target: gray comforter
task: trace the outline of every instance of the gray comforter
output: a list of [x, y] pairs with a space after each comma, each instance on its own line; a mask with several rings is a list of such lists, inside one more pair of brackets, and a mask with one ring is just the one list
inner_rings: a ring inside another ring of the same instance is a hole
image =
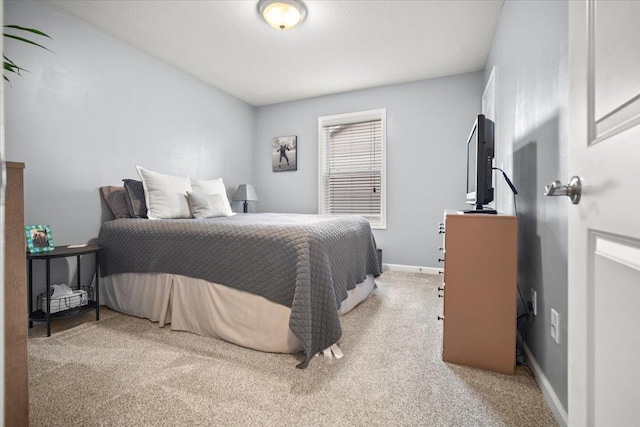
[[314, 354], [337, 342], [342, 333], [338, 312], [341, 303], [347, 296], [347, 291], [364, 280], [367, 273], [376, 275], [380, 273], [376, 255], [376, 247], [369, 222], [360, 217], [343, 217], [296, 214], [245, 214], [226, 218], [171, 220], [120, 219], [104, 223], [97, 242], [105, 248], [100, 258], [102, 276], [127, 272], [159, 272], [199, 278], [250, 292], [291, 308], [290, 328], [301, 341], [305, 350], [304, 361], [297, 367], [305, 367]]

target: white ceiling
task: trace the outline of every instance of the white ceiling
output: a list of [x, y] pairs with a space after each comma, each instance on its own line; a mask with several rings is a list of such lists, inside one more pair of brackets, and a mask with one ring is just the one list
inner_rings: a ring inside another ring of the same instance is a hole
[[173, 1], [128, 0], [48, 0], [53, 4], [97, 27], [255, 106], [259, 106], [353, 90], [476, 71], [483, 68], [502, 7], [503, 0], [462, 0], [456, 1], [406, 0], [367, 1], [363, 0], [306, 0], [308, 15], [303, 23], [289, 31], [277, 31], [264, 22], [257, 12], [257, 0]]

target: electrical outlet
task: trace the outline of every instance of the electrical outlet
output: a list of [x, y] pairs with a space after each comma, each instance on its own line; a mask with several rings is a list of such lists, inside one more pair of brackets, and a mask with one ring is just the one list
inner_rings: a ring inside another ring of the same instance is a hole
[[537, 293], [534, 289], [530, 289], [530, 291], [531, 295], [530, 295], [532, 307], [532, 311], [534, 316], [537, 316]]
[[552, 338], [553, 338], [556, 343], [559, 343], [559, 316], [558, 312], [553, 309], [551, 309], [551, 310], [550, 333]]

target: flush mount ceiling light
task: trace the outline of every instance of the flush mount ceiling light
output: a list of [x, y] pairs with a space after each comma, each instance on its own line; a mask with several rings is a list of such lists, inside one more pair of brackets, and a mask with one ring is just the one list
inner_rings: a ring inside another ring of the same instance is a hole
[[258, 11], [268, 24], [277, 29], [282, 30], [287, 30], [292, 28], [304, 20], [307, 10], [304, 4], [298, 0], [260, 0], [258, 3]]

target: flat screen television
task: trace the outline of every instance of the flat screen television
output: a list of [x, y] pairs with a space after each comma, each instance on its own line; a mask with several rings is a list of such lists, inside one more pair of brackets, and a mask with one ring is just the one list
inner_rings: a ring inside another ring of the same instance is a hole
[[476, 118], [467, 142], [467, 203], [473, 205], [475, 209], [464, 211], [466, 213], [473, 213], [496, 214], [495, 210], [483, 207], [494, 200], [493, 175], [492, 171], [494, 154], [494, 123], [483, 115], [481, 114]]

